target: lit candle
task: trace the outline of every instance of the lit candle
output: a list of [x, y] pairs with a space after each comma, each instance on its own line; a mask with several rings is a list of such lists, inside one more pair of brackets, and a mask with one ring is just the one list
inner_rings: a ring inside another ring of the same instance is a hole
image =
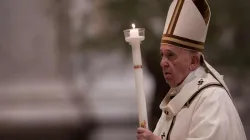
[[135, 24], [133, 22], [132, 27], [133, 29], [130, 30], [130, 37], [139, 37], [139, 32], [137, 28], [135, 28]]
[[[124, 31], [125, 39], [132, 47], [132, 55], [134, 67], [135, 81], [136, 92], [137, 94], [138, 108], [139, 126], [148, 129], [147, 109], [146, 104], [146, 98], [144, 90], [143, 75], [142, 62], [140, 45], [143, 40], [145, 39], [144, 30], [143, 28], [135, 28], [135, 24], [132, 24], [132, 29], [128, 29]], [[140, 31], [140, 36], [139, 34]]]

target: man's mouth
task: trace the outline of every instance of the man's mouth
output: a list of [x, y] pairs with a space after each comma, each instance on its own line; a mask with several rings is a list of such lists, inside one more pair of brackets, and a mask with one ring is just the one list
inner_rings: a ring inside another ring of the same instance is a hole
[[172, 73], [166, 72], [164, 74], [165, 79], [166, 79], [170, 78], [171, 74]]
[[170, 75], [172, 73], [168, 72], [165, 72], [164, 75]]

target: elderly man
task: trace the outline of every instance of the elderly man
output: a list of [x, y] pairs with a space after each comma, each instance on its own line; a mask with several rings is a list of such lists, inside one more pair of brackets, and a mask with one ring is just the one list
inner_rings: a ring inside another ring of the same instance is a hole
[[153, 133], [145, 128], [138, 128], [137, 133], [137, 139], [140, 140], [221, 140], [246, 140], [244, 129], [237, 111], [233, 103], [228, 89], [221, 75], [211, 66], [206, 62], [201, 52], [204, 48], [204, 44], [210, 19], [210, 10], [206, 0], [173, 0], [168, 12], [168, 14], [164, 30], [160, 49], [161, 59], [160, 65], [161, 65], [164, 77], [171, 88], [170, 90], [161, 103], [159, 108], [162, 110], [162, 114]]

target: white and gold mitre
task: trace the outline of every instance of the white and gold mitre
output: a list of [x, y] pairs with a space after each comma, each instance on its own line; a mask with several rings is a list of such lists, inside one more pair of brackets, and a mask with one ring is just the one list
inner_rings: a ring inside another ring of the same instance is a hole
[[161, 42], [163, 44], [169, 44], [193, 50], [201, 51], [204, 49], [204, 45], [206, 38], [209, 22], [211, 14], [209, 6], [206, 0], [173, 0], [172, 4], [170, 6], [165, 24], [165, 26]]

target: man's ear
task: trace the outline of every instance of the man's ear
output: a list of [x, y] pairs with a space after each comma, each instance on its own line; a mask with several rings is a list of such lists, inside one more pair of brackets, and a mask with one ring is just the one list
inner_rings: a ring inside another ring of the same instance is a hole
[[193, 54], [192, 53], [191, 58], [190, 70], [193, 71], [197, 68], [198, 68], [200, 59], [199, 60], [199, 56], [195, 54]]

